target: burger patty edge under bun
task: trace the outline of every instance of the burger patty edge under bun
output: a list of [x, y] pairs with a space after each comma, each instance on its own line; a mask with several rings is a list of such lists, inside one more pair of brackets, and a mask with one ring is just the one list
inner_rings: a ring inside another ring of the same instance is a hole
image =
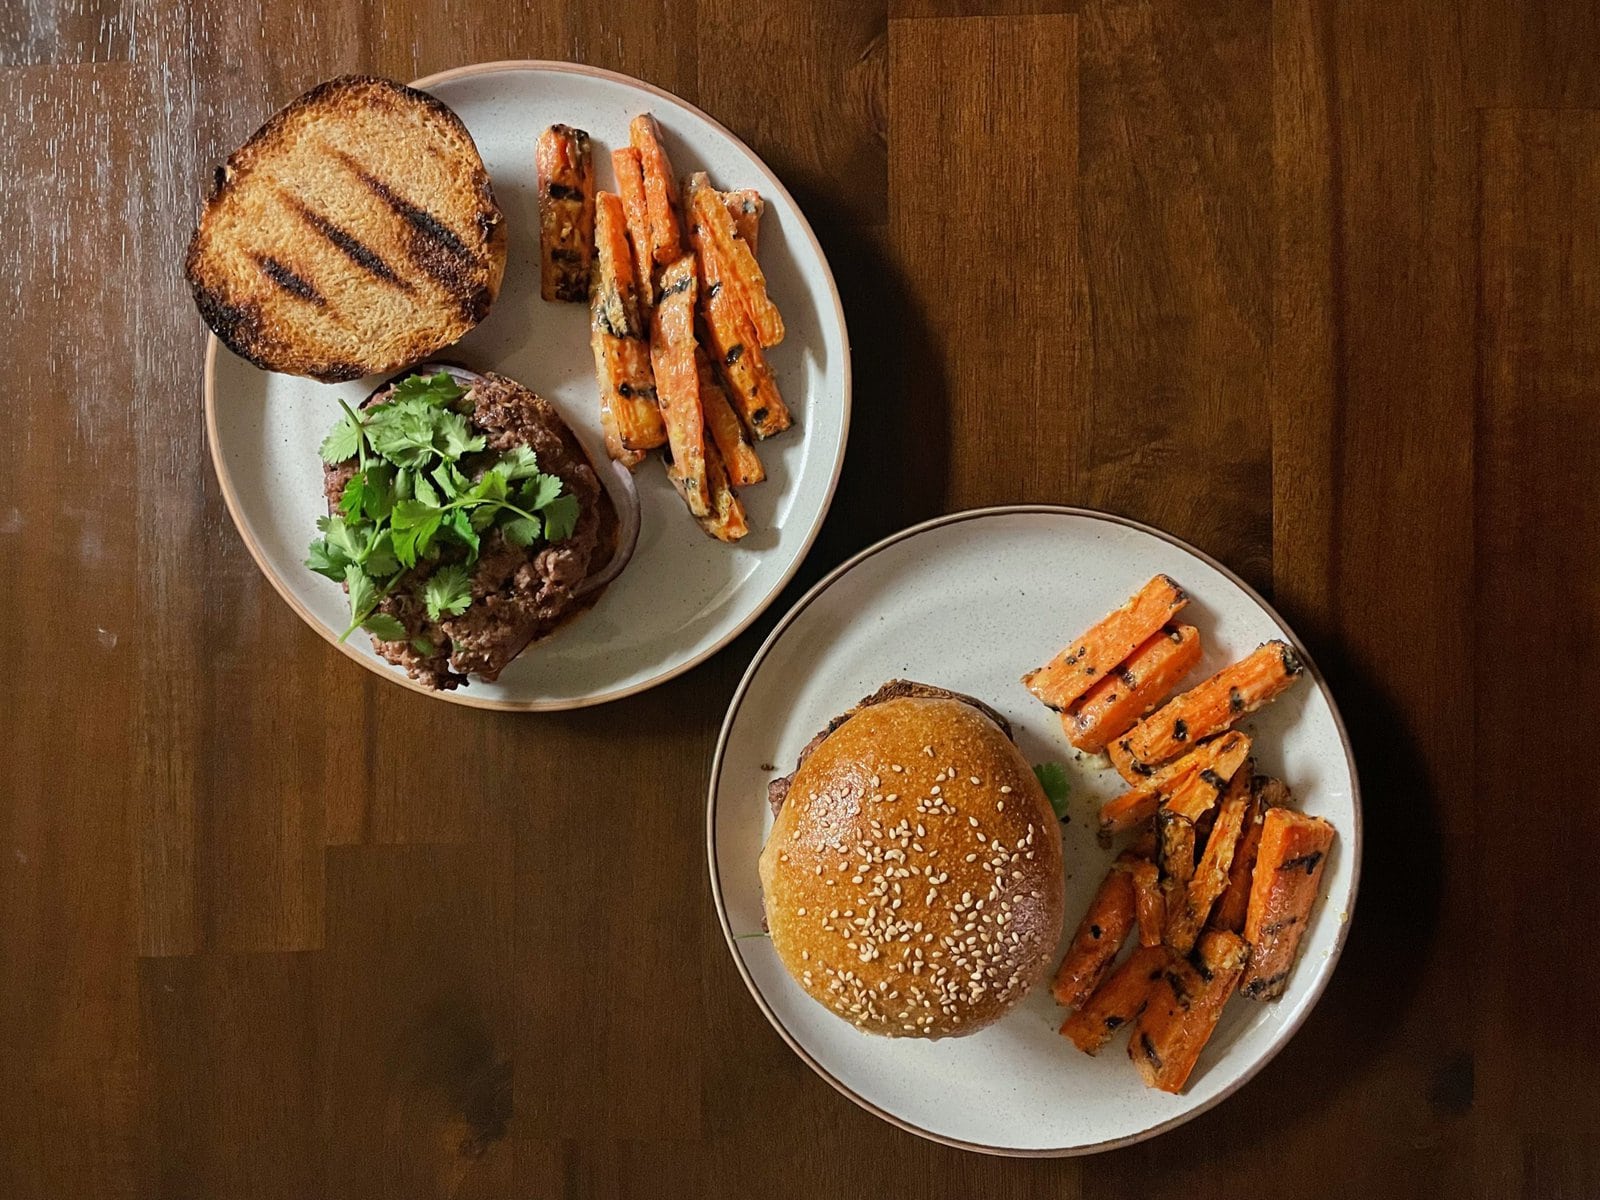
[[1061, 935], [1064, 887], [1059, 826], [1033, 772], [993, 710], [949, 691], [897, 679], [853, 709], [805, 748], [759, 862], [771, 942], [789, 972], [813, 998], [865, 1031], [892, 1036], [943, 1037], [975, 1032], [1002, 1016], [1043, 976]]

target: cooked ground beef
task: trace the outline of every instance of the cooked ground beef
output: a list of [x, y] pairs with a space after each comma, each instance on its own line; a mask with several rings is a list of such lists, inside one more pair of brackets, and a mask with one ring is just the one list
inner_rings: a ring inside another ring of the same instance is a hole
[[[540, 471], [561, 477], [565, 491], [577, 496], [581, 511], [572, 535], [559, 543], [520, 548], [506, 541], [495, 528], [485, 532], [472, 579], [472, 604], [461, 615], [431, 622], [420, 595], [422, 583], [439, 564], [465, 559], [465, 549], [451, 545], [437, 563], [411, 571], [378, 607], [406, 625], [407, 640], [373, 642], [378, 653], [430, 688], [452, 689], [465, 684], [469, 673], [491, 682], [528, 644], [551, 633], [560, 623], [593, 604], [603, 588], [579, 598], [572, 591], [589, 575], [605, 567], [615, 550], [618, 525], [616, 512], [578, 440], [549, 402], [509, 378], [488, 373], [471, 391], [470, 424], [487, 438], [486, 451], [459, 465], [473, 478], [513, 447], [524, 444], [536, 453]], [[344, 486], [357, 468], [353, 461], [325, 468], [325, 493], [331, 511], [336, 511]], [[423, 654], [413, 643], [421, 638], [432, 644], [433, 654]], [[386, 393], [378, 393], [368, 403], [379, 402]]]

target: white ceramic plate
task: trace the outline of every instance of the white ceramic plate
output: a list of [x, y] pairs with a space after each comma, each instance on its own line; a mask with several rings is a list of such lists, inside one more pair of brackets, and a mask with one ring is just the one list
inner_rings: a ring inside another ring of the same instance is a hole
[[[627, 142], [628, 121], [643, 110], [657, 115], [676, 171], [706, 170], [720, 187], [756, 187], [768, 201], [761, 229], [761, 260], [774, 297], [784, 312], [788, 336], [769, 353], [781, 391], [795, 412], [797, 427], [760, 445], [769, 479], [742, 492], [753, 532], [735, 548], [711, 541], [687, 515], [656, 460], [638, 470], [644, 522], [636, 557], [593, 609], [526, 651], [492, 685], [476, 679], [458, 692], [431, 693], [376, 656], [362, 633], [339, 648], [386, 678], [457, 703], [501, 709], [569, 709], [630, 695], [685, 671], [729, 642], [755, 618], [791, 578], [819, 529], [839, 476], [849, 423], [851, 389], [848, 338], [832, 274], [812, 231], [787, 190], [754, 154], [718, 123], [671, 95], [625, 76], [564, 63], [508, 62], [463, 68], [417, 81], [459, 113], [476, 140], [509, 227], [509, 260], [502, 292], [486, 321], [440, 357], [511, 376], [553, 401], [599, 461], [602, 456], [586, 305], [545, 303], [538, 296], [535, 140], [544, 127], [559, 120], [593, 134], [598, 186], [614, 190], [609, 150]], [[307, 622], [332, 643], [349, 621], [343, 589], [302, 566], [322, 505], [318, 445], [339, 414], [337, 398], [359, 402], [378, 380], [334, 385], [260, 371], [210, 340], [204, 398], [213, 460], [230, 511], [249, 550], [276, 589]]]
[[[1275, 612], [1228, 569], [1169, 536], [1130, 521], [1084, 510], [1031, 506], [963, 512], [916, 526], [868, 549], [830, 574], [788, 613], [755, 657], [730, 705], [714, 760], [707, 822], [711, 883], [727, 942], [754, 997], [786, 1041], [822, 1076], [861, 1106], [912, 1132], [966, 1149], [1013, 1155], [1066, 1155], [1098, 1151], [1152, 1136], [1214, 1105], [1246, 1081], [1285, 1044], [1321, 994], [1342, 947], [1355, 897], [1362, 838], [1357, 782], [1341, 718], [1314, 664]], [[771, 823], [765, 785], [792, 767], [803, 744], [832, 718], [894, 676], [942, 685], [986, 700], [1011, 720], [1029, 761], [1064, 760], [1073, 783], [1070, 820], [1063, 833], [1068, 880], [1064, 946], [1113, 856], [1094, 840], [1098, 803], [1121, 790], [1115, 773], [1076, 760], [1054, 717], [1018, 680], [1161, 571], [1174, 577], [1194, 597], [1181, 619], [1200, 628], [1205, 652], [1192, 683], [1271, 638], [1288, 638], [1305, 658], [1307, 680], [1245, 722], [1262, 769], [1285, 778], [1303, 809], [1331, 820], [1339, 835], [1324, 875], [1324, 888], [1284, 998], [1271, 1004], [1232, 1000], [1182, 1096], [1146, 1090], [1127, 1058], [1125, 1036], [1091, 1059], [1055, 1032], [1063, 1016], [1042, 986], [998, 1024], [970, 1037], [932, 1042], [881, 1039], [860, 1032], [813, 1001], [789, 978], [766, 938], [741, 936], [764, 928], [756, 859]]]

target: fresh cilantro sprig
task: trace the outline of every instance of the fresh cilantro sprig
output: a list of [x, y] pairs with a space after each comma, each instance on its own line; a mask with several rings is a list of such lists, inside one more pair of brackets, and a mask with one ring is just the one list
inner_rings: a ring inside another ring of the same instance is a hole
[[[448, 545], [464, 548], [466, 561], [446, 563], [410, 584], [432, 620], [463, 614], [472, 602], [470, 568], [480, 555], [484, 534], [495, 528], [508, 543], [525, 548], [570, 537], [580, 512], [576, 496], [563, 494], [561, 478], [540, 472], [534, 451], [519, 445], [484, 467], [468, 458], [485, 451], [485, 436], [473, 433], [461, 403], [468, 393], [446, 372], [403, 379], [383, 401], [358, 412], [342, 402], [343, 415], [321, 444], [320, 455], [330, 466], [356, 460], [357, 467], [341, 493], [335, 514], [317, 520], [320, 536], [310, 544], [306, 566], [348, 587], [352, 620], [339, 640], [362, 628], [381, 640], [401, 640], [407, 635], [402, 621], [377, 609], [412, 570], [438, 561]], [[433, 653], [431, 640], [418, 637], [412, 644], [422, 653]]]
[[1065, 767], [1059, 762], [1052, 761], [1033, 765], [1033, 771], [1045, 793], [1058, 820], [1066, 820], [1068, 815], [1067, 807], [1070, 785]]

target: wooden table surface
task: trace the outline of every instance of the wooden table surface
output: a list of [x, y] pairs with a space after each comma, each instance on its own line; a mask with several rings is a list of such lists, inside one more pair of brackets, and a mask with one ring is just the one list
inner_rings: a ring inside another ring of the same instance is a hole
[[[0, 590], [17, 670], [0, 713], [0, 1196], [20, 1197], [984, 1196], [1593, 1197], [1600, 1193], [1594, 785], [1585, 735], [1600, 718], [1600, 488], [1600, 9], [1587, 0], [622, 0], [327, 0], [14, 0], [0, 8], [0, 328], [12, 357], [0, 472]], [[543, 56], [618, 68], [680, 94], [735, 130], [785, 179], [814, 223], [838, 275], [855, 348], [856, 422], [837, 503], [799, 579], [751, 632], [687, 677], [601, 710], [521, 718], [442, 706], [383, 682], [326, 646], [270, 591], [232, 529], [207, 462], [200, 407], [202, 332], [178, 269], [209, 169], [272, 110], [318, 79], [356, 69], [409, 78], [472, 61]], [[704, 795], [713, 738], [740, 671], [779, 612], [843, 556], [910, 522], [966, 506], [1026, 500], [1092, 505], [1161, 525], [1217, 556], [1274, 599], [1323, 664], [1353, 733], [1367, 804], [1366, 874], [1349, 948], [1321, 1005], [1285, 1052], [1227, 1104], [1154, 1142], [1085, 1160], [991, 1160], [920, 1141], [856, 1109], [790, 1053], [747, 996], [716, 927], [703, 864]]]

